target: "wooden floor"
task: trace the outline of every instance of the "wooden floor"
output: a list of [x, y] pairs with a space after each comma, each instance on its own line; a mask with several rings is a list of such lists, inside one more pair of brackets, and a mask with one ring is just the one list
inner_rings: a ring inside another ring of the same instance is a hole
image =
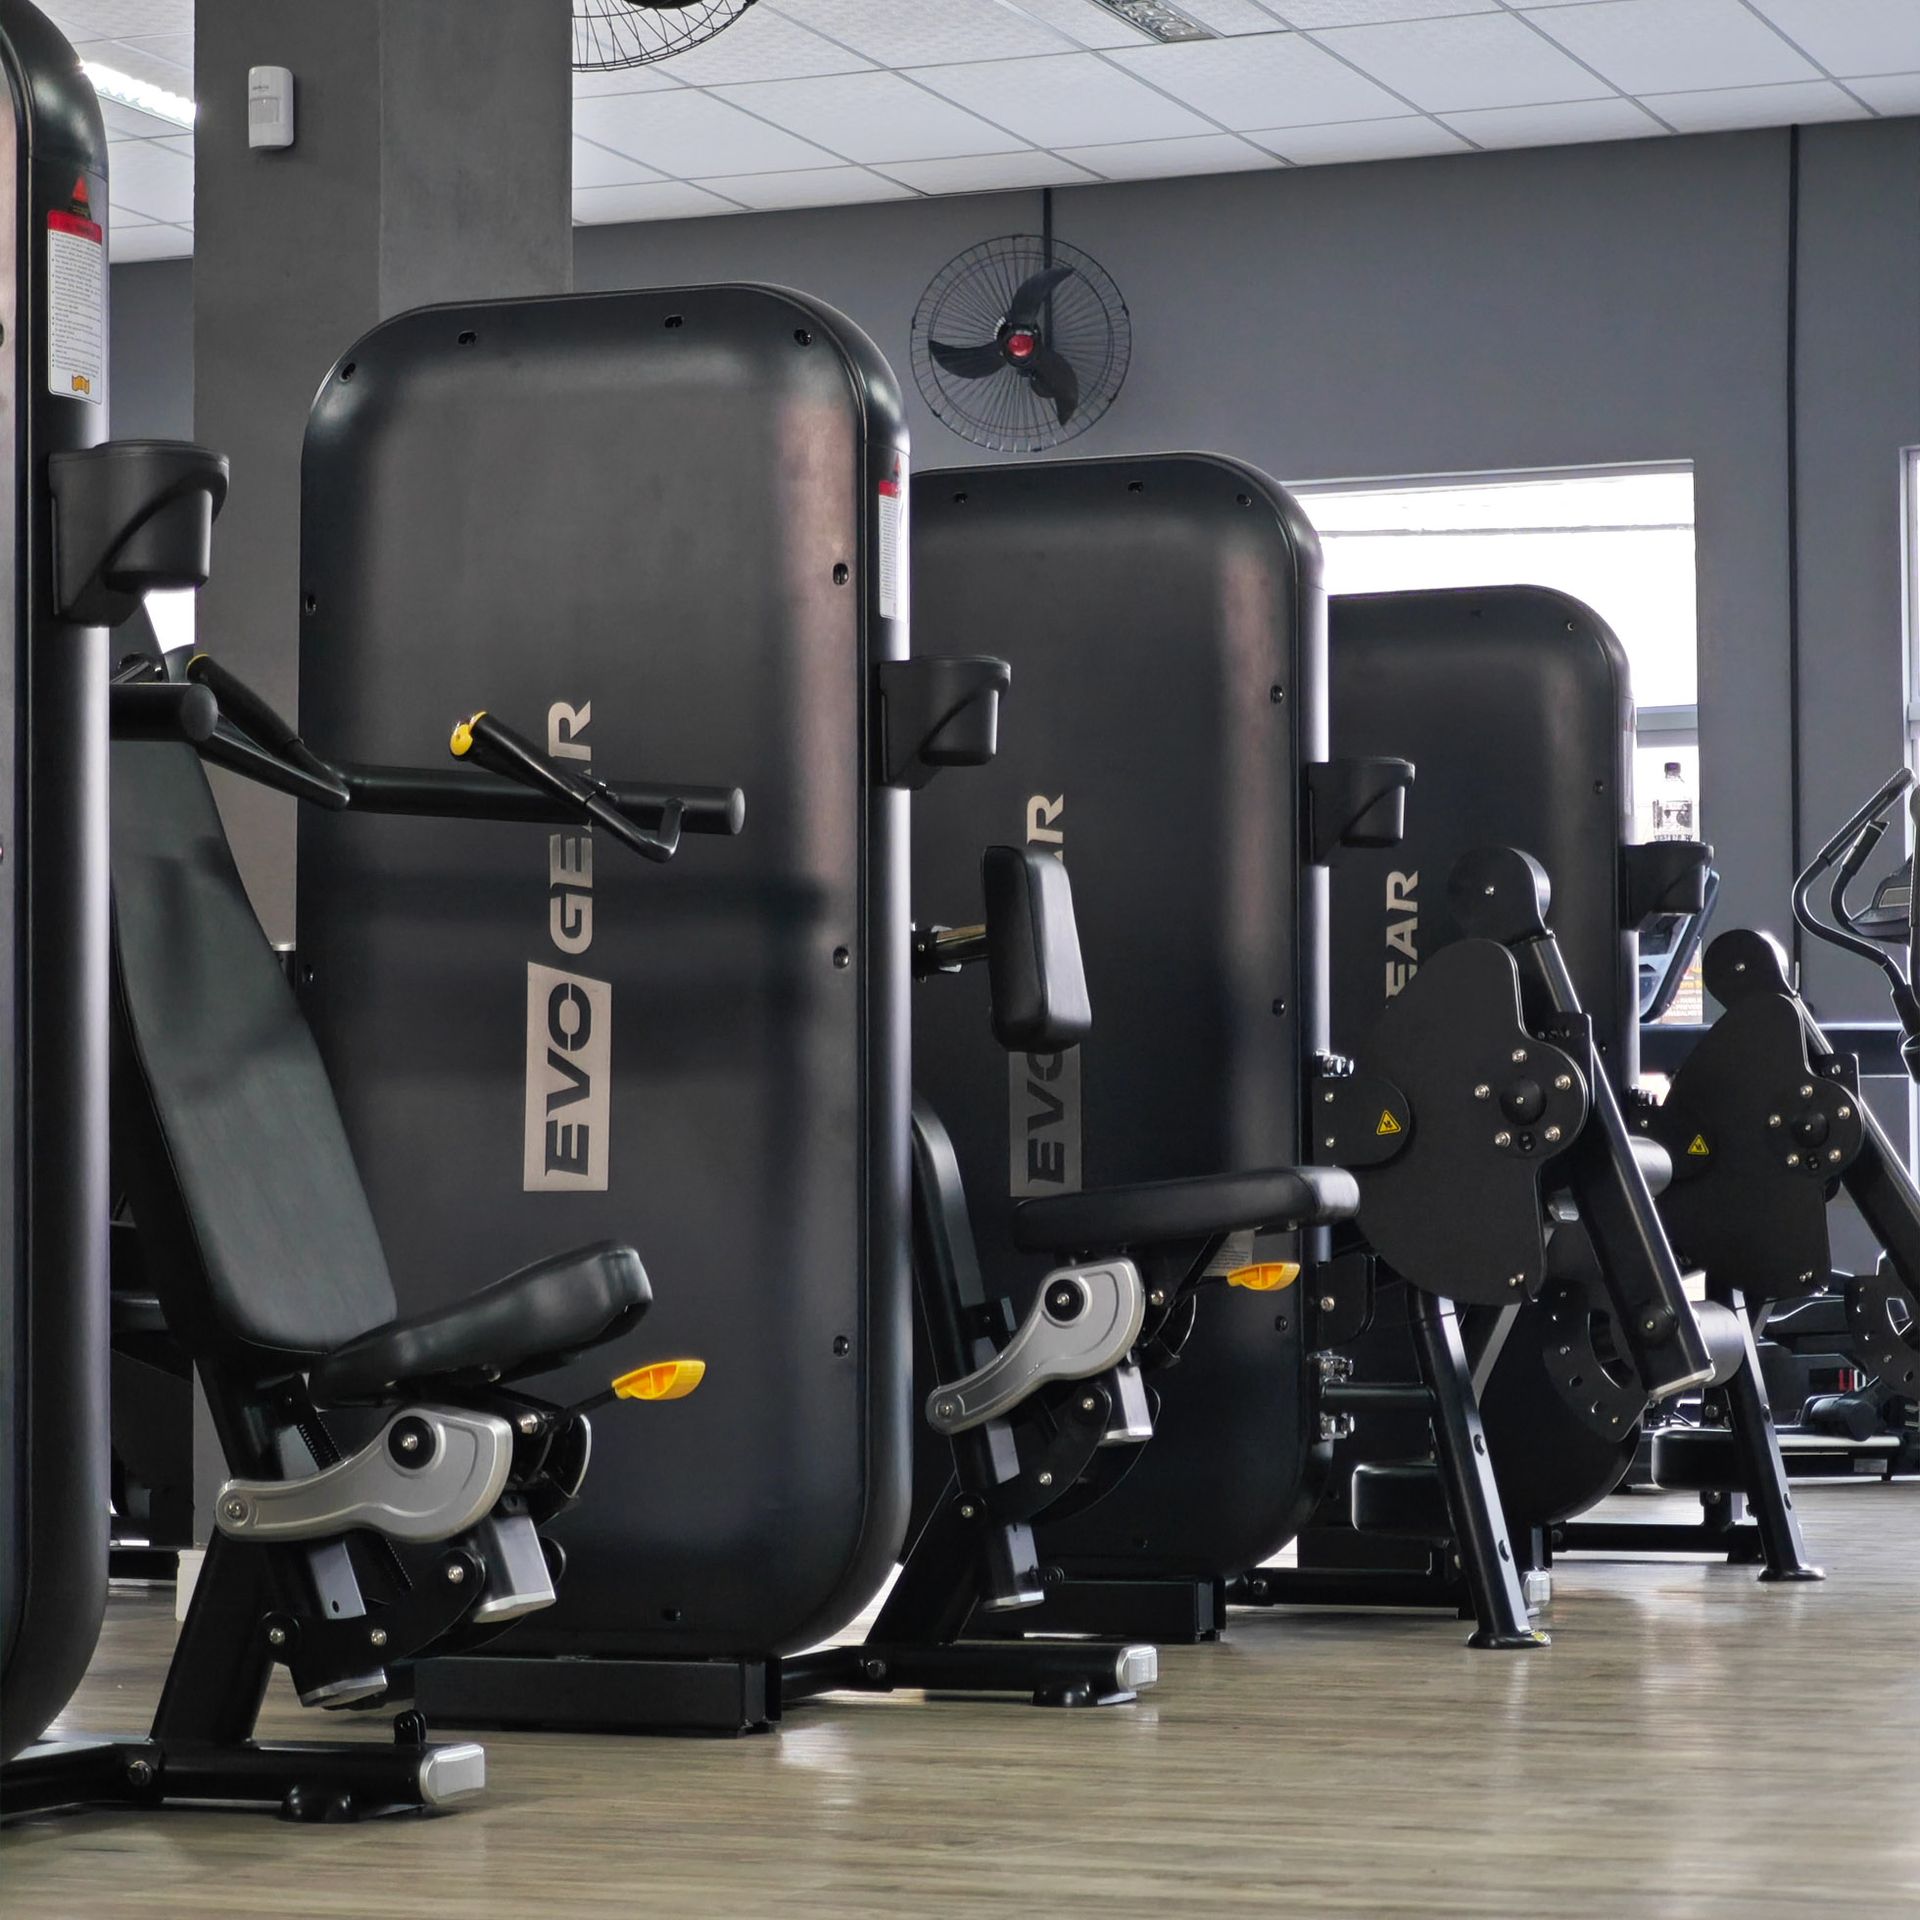
[[[736, 1742], [492, 1735], [489, 1793], [458, 1811], [340, 1828], [288, 1826], [265, 1814], [179, 1813], [50, 1817], [9, 1828], [0, 1842], [0, 1913], [23, 1920], [116, 1916], [547, 1916], [1132, 1915], [1677, 1916], [1913, 1916], [1920, 1911], [1920, 1824], [1910, 1763], [1920, 1751], [1920, 1683], [1911, 1646], [1920, 1573], [1920, 1484], [1852, 1484], [1801, 1493], [1808, 1534], [1832, 1575], [1823, 1586], [1765, 1587], [1726, 1565], [1562, 1563], [1543, 1653], [1471, 1653], [1450, 1618], [1295, 1613], [1235, 1618], [1227, 1642], [1165, 1653], [1162, 1684], [1136, 1708], [1076, 1714], [906, 1698], [813, 1705], [778, 1734]], [[99, 1662], [62, 1729], [133, 1731], [143, 1726], [173, 1629], [161, 1601], [117, 1592]], [[265, 1731], [314, 1737], [313, 1720], [277, 1693]]]

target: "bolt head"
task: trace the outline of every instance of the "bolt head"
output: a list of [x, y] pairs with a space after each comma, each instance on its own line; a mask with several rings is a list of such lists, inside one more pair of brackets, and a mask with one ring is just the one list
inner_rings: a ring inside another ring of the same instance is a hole
[[266, 1636], [269, 1645], [277, 1648], [284, 1645], [287, 1639], [286, 1629], [277, 1625], [269, 1628]]
[[541, 1424], [540, 1417], [535, 1413], [527, 1412], [520, 1415], [516, 1423], [519, 1432], [524, 1436], [532, 1436], [538, 1432]]
[[1083, 1412], [1092, 1413], [1097, 1409], [1097, 1398], [1092, 1395], [1087, 1395], [1082, 1398], [1080, 1405]]
[[1475, 1085], [1473, 1089], [1473, 1097], [1478, 1100], [1486, 1100], [1490, 1098], [1492, 1089], [1488, 1083], [1483, 1082]]
[[1572, 1089], [1574, 1083], [1571, 1076], [1563, 1073], [1555, 1077], [1553, 1084], [1556, 1090], [1565, 1092]]
[[127, 1762], [126, 1775], [130, 1783], [138, 1787], [150, 1785], [154, 1777], [154, 1771], [150, 1762], [140, 1757]]
[[1827, 1157], [1830, 1163], [1837, 1164], [1842, 1160], [1842, 1152], [1839, 1148], [1829, 1149]]
[[1791, 1167], [1801, 1165], [1801, 1156], [1796, 1152], [1790, 1152], [1786, 1157], [1786, 1164]]
[[1526, 1277], [1524, 1273], [1516, 1273], [1509, 1276], [1507, 1283], [1510, 1288], [1520, 1288], [1524, 1286]]
[[1782, 1115], [1774, 1113], [1768, 1116], [1767, 1124], [1769, 1128], [1778, 1128], [1782, 1123]]
[[1849, 1120], [1852, 1116], [1852, 1110], [1850, 1106], [1843, 1105], [1837, 1109], [1837, 1117], [1842, 1120]]
[[1165, 1305], [1167, 1296], [1164, 1288], [1154, 1288], [1149, 1295], [1149, 1303], [1157, 1308]]
[[1320, 1296], [1318, 1303], [1320, 1310], [1324, 1312], [1331, 1312], [1336, 1304], [1336, 1298], [1329, 1294]]
[[1815, 1090], [1811, 1084], [1803, 1085], [1799, 1088], [1799, 1097], [1804, 1099], [1812, 1097]]
[[1335, 1098], [1335, 1094], [1332, 1090], [1328, 1090], [1323, 1093], [1323, 1102], [1327, 1104], [1332, 1104]]
[[375, 1626], [369, 1633], [370, 1644], [376, 1648], [384, 1648], [388, 1641], [388, 1635], [386, 1629]]
[[231, 1522], [240, 1522], [246, 1518], [248, 1511], [247, 1503], [242, 1499], [237, 1497], [230, 1497], [222, 1502], [221, 1508], [222, 1516]]
[[1043, 1470], [1037, 1477], [1037, 1483], [1042, 1487], [1052, 1487], [1054, 1476], [1050, 1470]]
[[1509, 1056], [1514, 1064], [1524, 1064], [1528, 1058], [1528, 1050], [1524, 1048], [1515, 1048]]
[[446, 1567], [445, 1576], [449, 1584], [458, 1585], [463, 1583], [466, 1577], [466, 1570], [464, 1565], [456, 1562]]
[[1550, 1126], [1544, 1130], [1544, 1137], [1549, 1143], [1558, 1142], [1563, 1136], [1562, 1129], [1557, 1126]]
[[402, 1452], [411, 1453], [418, 1451], [421, 1439], [416, 1431], [405, 1431], [398, 1436], [397, 1444]]
[[1331, 1149], [1336, 1146], [1336, 1137], [1331, 1135], [1325, 1136], [1323, 1143], [1327, 1148]]
[[970, 1520], [976, 1516], [976, 1506], [971, 1502], [963, 1502], [959, 1509], [960, 1517]]
[[1511, 1145], [1513, 1136], [1509, 1131], [1503, 1129], [1493, 1136], [1493, 1144], [1499, 1148], [1505, 1148]]

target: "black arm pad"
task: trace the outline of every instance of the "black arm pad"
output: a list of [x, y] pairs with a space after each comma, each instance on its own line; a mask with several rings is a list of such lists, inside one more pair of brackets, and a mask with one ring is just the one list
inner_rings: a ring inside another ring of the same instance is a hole
[[1353, 1176], [1341, 1168], [1305, 1167], [1240, 1172], [1085, 1191], [1024, 1201], [1015, 1207], [1012, 1236], [1021, 1248], [1037, 1251], [1100, 1251], [1189, 1240], [1246, 1229], [1283, 1229], [1348, 1220], [1359, 1210], [1359, 1191]]

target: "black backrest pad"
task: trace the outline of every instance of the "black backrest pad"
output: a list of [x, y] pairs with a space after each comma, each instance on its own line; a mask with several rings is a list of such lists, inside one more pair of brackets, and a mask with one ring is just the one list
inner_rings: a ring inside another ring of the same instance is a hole
[[863, 1605], [894, 1560], [906, 1517], [910, 1425], [903, 793], [879, 787], [869, 758], [871, 669], [906, 650], [896, 504], [905, 439], [885, 362], [849, 322], [796, 294], [722, 286], [427, 310], [389, 321], [347, 353], [315, 403], [304, 460], [301, 726], [317, 748], [350, 760], [444, 764], [453, 720], [483, 706], [599, 778], [740, 785], [746, 826], [736, 839], [689, 835], [670, 865], [650, 866], [606, 843], [534, 825], [305, 815], [298, 858], [303, 985], [408, 1311], [454, 1298], [556, 1248], [612, 1238], [639, 1250], [656, 1296], [642, 1329], [539, 1385], [578, 1398], [651, 1354], [692, 1353], [710, 1364], [700, 1393], [667, 1409], [618, 1406], [597, 1418], [591, 1494], [557, 1529], [570, 1557], [559, 1606], [516, 1629], [514, 1646], [690, 1653], [777, 1649], [824, 1636]]
[[[1006, 1198], [1298, 1161], [1301, 1060], [1324, 1040], [1317, 925], [1324, 893], [1298, 866], [1300, 765], [1324, 746], [1324, 648], [1317, 541], [1289, 497], [1259, 474], [1212, 456], [1176, 456], [925, 473], [914, 482], [914, 611], [919, 652], [999, 651], [1013, 668], [993, 765], [937, 781], [914, 800], [914, 898], [918, 918], [959, 923], [973, 916], [981, 844], [1010, 837], [1066, 859], [1094, 1024], [1086, 1043], [1064, 1055], [1003, 1055], [991, 1044], [982, 977], [934, 978], [916, 989], [915, 1081], [953, 1133], [972, 1200], [988, 1292], [1027, 1296], [1048, 1261], [1013, 1247]], [[1216, 1289], [1204, 1300], [1186, 1360], [1157, 1378], [1165, 1399], [1156, 1439], [1123, 1485], [1083, 1516], [1042, 1530], [1047, 1556], [1088, 1570], [1107, 1565], [1221, 1572], [1253, 1564], [1289, 1534], [1299, 1453], [1299, 1317], [1267, 1297]]]
[[176, 1334], [200, 1360], [217, 1359], [269, 1378], [291, 1358], [327, 1351], [391, 1318], [395, 1307], [385, 1260], [318, 1050], [236, 870], [205, 774], [190, 746], [122, 741], [112, 745], [111, 846], [117, 1039], [114, 1095], [117, 1166], [133, 1197], [136, 1216], [165, 1240], [151, 1249], [154, 1283]]
[[1457, 936], [1447, 906], [1447, 879], [1459, 855], [1489, 844], [1517, 845], [1545, 865], [1552, 889], [1550, 922], [1619, 1085], [1637, 1071], [1637, 996], [1632, 939], [1621, 929], [1619, 849], [1631, 836], [1632, 703], [1625, 651], [1604, 621], [1582, 602], [1548, 589], [1518, 586], [1335, 597], [1329, 604], [1332, 737], [1336, 755], [1398, 754], [1415, 763], [1404, 842], [1396, 849], [1344, 851], [1333, 867], [1333, 1011], [1335, 1047], [1352, 1050], [1418, 960]]

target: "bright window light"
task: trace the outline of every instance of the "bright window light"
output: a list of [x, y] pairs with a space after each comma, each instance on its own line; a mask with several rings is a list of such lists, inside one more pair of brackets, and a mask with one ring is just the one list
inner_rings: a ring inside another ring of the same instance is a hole
[[183, 127], [192, 127], [197, 107], [192, 99], [93, 62], [85, 62], [82, 69], [100, 97]]

